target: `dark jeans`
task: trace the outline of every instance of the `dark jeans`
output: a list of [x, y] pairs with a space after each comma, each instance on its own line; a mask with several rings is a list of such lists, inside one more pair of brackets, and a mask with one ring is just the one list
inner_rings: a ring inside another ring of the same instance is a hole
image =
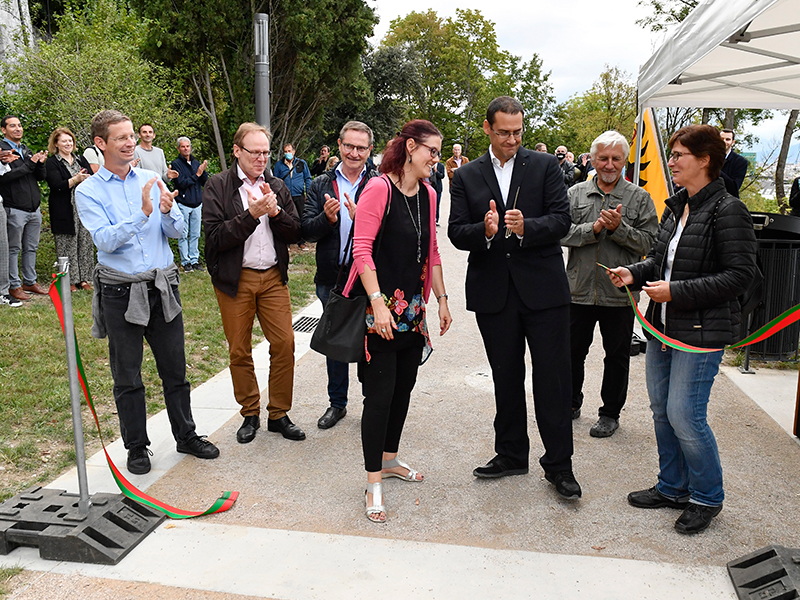
[[605, 352], [603, 377], [600, 395], [603, 403], [598, 412], [600, 416], [605, 416], [618, 419], [627, 397], [631, 339], [633, 328], [634, 313], [630, 306], [618, 307], [610, 307], [590, 305], [581, 305], [572, 303], [570, 307], [570, 326], [572, 369], [572, 409], [579, 409], [582, 405], [583, 399], [582, 388], [585, 376], [584, 363], [593, 339], [595, 325], [599, 322], [603, 346]]
[[[331, 405], [337, 408], [345, 408], [348, 401], [349, 364], [326, 358], [328, 381], [327, 391]], [[316, 294], [322, 304], [323, 308], [326, 306], [330, 293], [334, 286], [316, 284]]]
[[[113, 391], [120, 423], [121, 435], [126, 449], [149, 445], [146, 427], [147, 417], [145, 391], [141, 375], [143, 352], [143, 340], [147, 340], [154, 356], [158, 372], [162, 382], [165, 404], [175, 441], [186, 441], [196, 434], [190, 406], [190, 385], [186, 377], [186, 368], [182, 314], [178, 314], [171, 322], [166, 322], [163, 314], [159, 291], [154, 289], [149, 291], [150, 319], [147, 326], [134, 325], [126, 321], [124, 315], [128, 306], [130, 291], [129, 286], [103, 284], [101, 299], [105, 323], [108, 334], [110, 366], [114, 382]], [[173, 286], [175, 297], [180, 302], [177, 286]]]
[[411, 393], [415, 385], [423, 348], [419, 345], [392, 352], [371, 352], [371, 361], [363, 363], [363, 383], [365, 396], [361, 424], [362, 445], [366, 472], [376, 472], [382, 470], [382, 456], [384, 452], [397, 453], [409, 406]]

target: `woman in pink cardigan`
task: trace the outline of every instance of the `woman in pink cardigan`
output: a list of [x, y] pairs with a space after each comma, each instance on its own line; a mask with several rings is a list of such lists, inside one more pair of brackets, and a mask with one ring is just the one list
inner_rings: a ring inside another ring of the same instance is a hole
[[386, 523], [386, 513], [383, 504], [382, 478], [393, 477], [412, 482], [422, 482], [422, 475], [397, 458], [399, 443], [419, 365], [426, 359], [432, 349], [425, 319], [427, 302], [432, 288], [438, 303], [440, 336], [449, 329], [451, 321], [436, 238], [435, 216], [436, 192], [424, 181], [440, 158], [442, 135], [431, 122], [416, 119], [405, 124], [401, 131], [386, 147], [380, 169], [383, 175], [369, 181], [360, 197], [355, 217], [352, 268], [344, 293], [366, 293], [370, 302], [367, 309], [366, 362], [361, 365], [365, 399], [361, 423], [362, 444], [368, 483], [365, 498], [367, 519], [377, 523]]

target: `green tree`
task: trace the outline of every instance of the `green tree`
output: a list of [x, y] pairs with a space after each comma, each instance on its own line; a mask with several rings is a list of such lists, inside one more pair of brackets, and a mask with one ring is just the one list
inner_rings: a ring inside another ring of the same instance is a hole
[[180, 94], [174, 94], [168, 72], [141, 58], [140, 49], [143, 27], [141, 21], [130, 15], [118, 12], [114, 0], [97, 0], [90, 10], [68, 5], [63, 16], [56, 16], [58, 30], [50, 42], [41, 42], [37, 47], [25, 50], [14, 63], [6, 64], [3, 74], [7, 91], [3, 104], [22, 115], [28, 139], [44, 140], [56, 126], [67, 126], [75, 133], [79, 146], [91, 145], [90, 126], [93, 115], [103, 109], [118, 109], [130, 116], [136, 124], [145, 120], [152, 123], [164, 139], [193, 134], [198, 115], [182, 105]]
[[149, 30], [148, 55], [170, 67], [193, 104], [201, 108], [207, 118], [222, 164], [234, 133], [240, 122], [254, 120], [254, 56], [253, 19], [256, 12], [269, 15], [270, 84], [271, 90], [271, 127], [277, 146], [289, 140], [302, 150], [309, 134], [321, 125], [325, 109], [338, 104], [356, 87], [365, 87], [360, 59], [376, 21], [373, 10], [362, 0], [308, 0], [299, 3], [286, 0], [268, 0], [257, 2], [238, 0], [221, 3], [215, 0], [133, 0], [132, 4], [143, 16], [158, 24]]

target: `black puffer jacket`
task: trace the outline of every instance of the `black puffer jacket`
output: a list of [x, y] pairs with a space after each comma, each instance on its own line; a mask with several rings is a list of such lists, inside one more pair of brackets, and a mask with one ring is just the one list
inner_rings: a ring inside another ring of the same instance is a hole
[[[319, 284], [331, 286], [336, 284], [336, 280], [339, 270], [339, 255], [341, 250], [340, 235], [340, 219], [331, 225], [324, 212], [325, 194], [338, 197], [333, 185], [336, 180], [336, 170], [332, 169], [314, 179], [309, 189], [303, 213], [301, 217], [302, 237], [309, 242], [316, 242], [316, 260], [317, 270], [314, 281]], [[353, 200], [357, 203], [360, 196], [368, 180], [379, 175], [376, 170], [367, 169]], [[343, 279], [346, 279], [349, 269], [345, 268]]]
[[688, 201], [690, 208], [686, 224], [678, 244], [670, 279], [671, 301], [667, 303], [665, 326], [660, 327], [661, 304], [651, 300], [647, 312], [647, 319], [667, 335], [688, 344], [708, 348], [717, 348], [734, 342], [739, 331], [740, 309], [738, 298], [745, 291], [756, 272], [756, 242], [751, 216], [744, 204], [726, 192], [724, 181], [719, 177], [690, 198], [685, 188], [668, 199], [656, 241], [644, 261], [628, 267], [634, 278], [633, 288], [639, 289], [648, 281], [663, 280], [668, 245], [675, 232], [677, 221]]

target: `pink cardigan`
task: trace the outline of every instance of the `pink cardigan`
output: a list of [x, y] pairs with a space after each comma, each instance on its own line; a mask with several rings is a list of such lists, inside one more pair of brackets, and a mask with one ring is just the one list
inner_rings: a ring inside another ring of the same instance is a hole
[[[361, 194], [357, 206], [353, 244], [353, 262], [350, 273], [343, 295], [348, 296], [358, 276], [363, 272], [367, 264], [374, 272], [376, 269], [372, 256], [373, 244], [379, 232], [391, 188], [387, 175], [370, 179]], [[438, 249], [435, 220], [436, 210], [436, 193], [428, 183], [421, 181], [429, 195], [430, 217], [430, 234], [428, 252], [428, 265], [423, 288], [423, 298], [427, 304], [432, 284], [432, 275], [433, 267], [442, 263]]]

